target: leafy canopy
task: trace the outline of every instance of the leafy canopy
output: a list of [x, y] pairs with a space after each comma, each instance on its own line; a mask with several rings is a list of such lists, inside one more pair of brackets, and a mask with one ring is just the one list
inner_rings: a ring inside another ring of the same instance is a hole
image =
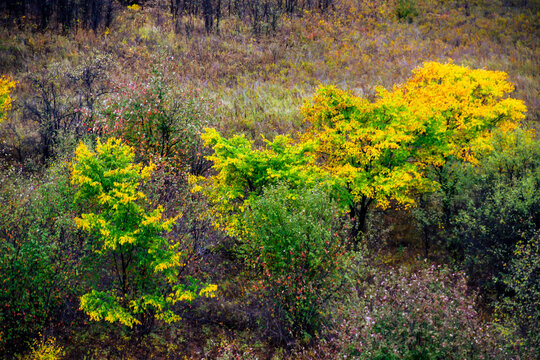
[[264, 187], [282, 181], [294, 187], [309, 187], [319, 182], [331, 184], [336, 198], [354, 220], [353, 237], [365, 231], [367, 214], [373, 204], [383, 208], [394, 206], [408, 207], [414, 204], [418, 194], [433, 191], [444, 185], [427, 175], [430, 169], [439, 168], [452, 159], [473, 163], [478, 163], [478, 156], [491, 150], [491, 139], [495, 130], [504, 133], [515, 129], [523, 118], [526, 108], [522, 101], [504, 97], [514, 89], [506, 80], [506, 73], [483, 70], [474, 70], [453, 64], [428, 62], [414, 72], [412, 77], [404, 84], [395, 86], [391, 91], [380, 89], [377, 98], [372, 102], [331, 86], [320, 87], [312, 98], [305, 103], [301, 111], [310, 128], [296, 141], [286, 135], [280, 135], [260, 149], [253, 149], [253, 144], [241, 135], [224, 140], [216, 130], [208, 129], [201, 137], [214, 149], [214, 155], [209, 157], [217, 174], [207, 179], [191, 179], [198, 184], [194, 190], [203, 191], [210, 200], [217, 225], [236, 235], [240, 219], [237, 215], [245, 205], [261, 194]]
[[313, 98], [304, 104], [302, 112], [310, 127], [301, 140], [314, 143], [314, 155], [322, 166], [333, 175], [347, 195], [343, 199], [351, 209], [351, 216], [358, 218], [358, 231], [364, 231], [365, 216], [371, 204], [375, 203], [383, 209], [393, 204], [408, 206], [413, 204], [417, 193], [435, 189], [440, 185], [426, 176], [426, 169], [443, 166], [451, 157], [473, 163], [478, 162], [478, 154], [491, 150], [491, 139], [495, 130], [505, 133], [516, 128], [523, 118], [526, 108], [522, 101], [504, 97], [514, 89], [507, 81], [505, 73], [483, 70], [474, 70], [450, 63], [444, 64], [429, 62], [414, 71], [412, 77], [404, 84], [395, 86], [391, 91], [380, 89], [377, 97], [373, 103], [331, 86], [319, 88]]
[[213, 168], [217, 171], [216, 175], [206, 179], [202, 177], [191, 177], [190, 181], [195, 184], [193, 191], [198, 192], [203, 192], [213, 206], [211, 211], [214, 218], [215, 225], [227, 231], [231, 234], [238, 235], [241, 219], [239, 215], [250, 201], [261, 195], [265, 186], [285, 182], [293, 187], [300, 187], [312, 185], [322, 176], [313, 163], [313, 158], [307, 154], [311, 147], [311, 143], [295, 144], [289, 136], [278, 136], [272, 141], [265, 140], [266, 146], [259, 149], [253, 149], [253, 143], [241, 135], [235, 136], [230, 139], [223, 138], [215, 129], [207, 128], [202, 135], [206, 145], [210, 145], [215, 153], [207, 158], [213, 162]]
[[478, 152], [491, 150], [491, 139], [496, 129], [504, 133], [517, 128], [527, 109], [523, 101], [505, 96], [514, 91], [514, 86], [507, 81], [507, 73], [480, 69], [471, 69], [465, 66], [459, 66], [452, 63], [442, 64], [435, 62], [427, 62], [421, 67], [413, 71], [413, 75], [405, 84], [394, 87], [392, 92], [382, 91], [379, 102], [395, 102], [403, 104], [413, 115], [414, 122], [422, 124], [424, 131], [421, 136], [429, 140], [422, 149], [420, 161], [435, 165], [441, 165], [450, 155], [472, 163], [478, 162]]
[[413, 189], [425, 188], [429, 185], [422, 176], [422, 169], [412, 159], [416, 157], [423, 130], [422, 125], [414, 122], [413, 114], [401, 103], [372, 103], [332, 86], [319, 88], [314, 97], [301, 108], [305, 119], [311, 126], [303, 136], [303, 141], [312, 141], [316, 144], [314, 148], [314, 155], [319, 159], [321, 164], [348, 193], [349, 197], [343, 199], [352, 203], [358, 203], [366, 199], [376, 200], [381, 207], [388, 207], [391, 199], [405, 205], [414, 201], [411, 195]]

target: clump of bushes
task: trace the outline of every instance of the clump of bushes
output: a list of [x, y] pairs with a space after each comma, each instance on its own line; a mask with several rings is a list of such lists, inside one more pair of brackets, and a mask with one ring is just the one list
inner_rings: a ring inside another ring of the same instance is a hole
[[512, 355], [505, 347], [505, 342], [492, 325], [482, 321], [480, 315], [475, 309], [475, 296], [468, 287], [465, 273], [452, 271], [446, 267], [432, 265], [410, 273], [404, 268], [390, 269], [386, 271], [382, 269], [372, 272], [369, 284], [360, 287], [358, 298], [352, 299], [344, 321], [339, 324], [339, 345], [344, 356], [352, 356], [363, 359], [507, 359]]
[[346, 235], [344, 231], [344, 223], [337, 205], [323, 188], [305, 189], [292, 189], [282, 184], [267, 187], [262, 195], [253, 201], [245, 213], [246, 233], [243, 247], [246, 261], [252, 268], [263, 294], [270, 298], [274, 306], [272, 316], [281, 328], [279, 334], [282, 338], [312, 336], [318, 333], [329, 314], [329, 302], [336, 298], [345, 282], [344, 267], [346, 256]]
[[86, 240], [76, 231], [73, 214], [77, 207], [73, 202], [74, 192], [69, 183], [67, 164], [62, 163], [49, 169], [44, 179], [24, 178], [16, 171], [5, 171], [0, 179], [0, 267], [0, 275], [3, 280], [0, 287], [0, 354], [10, 355], [21, 352], [27, 348], [29, 342], [47, 329], [53, 321], [58, 328], [69, 325], [75, 316], [76, 302], [75, 298], [80, 282], [81, 258], [84, 250], [78, 245]]
[[206, 172], [211, 165], [204, 157], [205, 153], [199, 134], [200, 130], [211, 122], [212, 112], [212, 103], [203, 97], [198, 90], [190, 90], [178, 91], [170, 86], [160, 71], [152, 70], [145, 81], [138, 80], [121, 84], [117, 88], [114, 94], [110, 95], [102, 102], [101, 111], [101, 116], [97, 117], [93, 125], [93, 129], [96, 133], [123, 139], [130, 145], [134, 146], [139, 160], [153, 161], [160, 166], [166, 166], [169, 172], [189, 173], [200, 175]]

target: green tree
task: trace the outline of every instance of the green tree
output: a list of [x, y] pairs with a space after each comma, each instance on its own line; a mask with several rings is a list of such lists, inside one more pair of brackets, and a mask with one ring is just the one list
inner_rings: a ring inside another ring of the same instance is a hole
[[179, 243], [175, 243], [161, 234], [170, 230], [177, 218], [163, 219], [161, 206], [149, 211], [145, 195], [139, 190], [140, 184], [150, 177], [154, 165], [144, 167], [133, 162], [134, 154], [133, 149], [116, 139], [109, 139], [105, 144], [98, 141], [95, 151], [91, 151], [85, 144], [79, 144], [72, 167], [72, 182], [78, 186], [77, 198], [85, 201], [93, 212], [85, 213], [76, 219], [78, 227], [92, 234], [95, 238], [92, 248], [96, 255], [107, 260], [104, 275], [110, 280], [104, 283], [97, 282], [90, 291], [81, 297], [81, 307], [94, 321], [105, 320], [111, 322], [118, 322], [129, 327], [139, 325], [142, 332], [150, 331], [155, 318], [170, 322], [177, 321], [181, 318], [174, 312], [173, 305], [180, 301], [190, 301], [200, 296], [215, 297], [216, 285], [201, 284], [190, 277], [183, 283], [179, 283], [179, 271], [184, 266], [182, 254], [178, 251]]
[[215, 129], [207, 128], [202, 135], [205, 144], [211, 146], [215, 153], [207, 158], [213, 162], [213, 168], [217, 173], [209, 178], [199, 177], [191, 177], [190, 181], [195, 184], [193, 191], [203, 193], [212, 205], [210, 212], [214, 220], [215, 225], [233, 235], [238, 235], [242, 228], [242, 212], [250, 202], [263, 193], [264, 187], [281, 182], [287, 183], [290, 187], [308, 187], [313, 185], [324, 176], [313, 164], [313, 157], [309, 156], [308, 152], [311, 148], [311, 144], [307, 142], [299, 145], [294, 143], [290, 137], [284, 135], [278, 136], [272, 141], [265, 140], [266, 146], [254, 150], [253, 143], [241, 135], [227, 139], [222, 137]]
[[385, 209], [393, 203], [407, 206], [413, 203], [415, 191], [424, 191], [433, 187], [433, 183], [424, 177], [421, 164], [413, 160], [419, 157], [418, 150], [426, 140], [421, 134], [425, 133], [422, 123], [415, 122], [414, 116], [404, 105], [390, 103], [374, 104], [331, 86], [319, 88], [313, 99], [306, 103], [302, 110], [306, 120], [311, 126], [304, 135], [304, 141], [315, 141], [314, 153], [322, 167], [331, 174], [341, 193], [340, 202], [347, 207], [354, 222], [353, 237], [365, 231], [367, 214], [373, 203]]

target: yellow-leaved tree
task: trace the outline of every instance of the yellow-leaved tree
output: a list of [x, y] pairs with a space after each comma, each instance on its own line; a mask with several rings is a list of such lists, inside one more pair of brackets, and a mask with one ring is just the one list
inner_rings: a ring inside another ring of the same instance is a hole
[[141, 331], [149, 331], [154, 319], [160, 319], [170, 323], [181, 319], [174, 311], [173, 305], [180, 301], [190, 301], [198, 297], [215, 297], [216, 285], [203, 284], [191, 278], [180, 281], [179, 272], [185, 264], [178, 244], [162, 235], [170, 230], [177, 218], [163, 219], [163, 210], [161, 206], [151, 210], [146, 195], [139, 190], [140, 185], [150, 177], [153, 167], [134, 163], [134, 150], [115, 138], [103, 143], [98, 140], [95, 152], [82, 143], [78, 146], [72, 166], [72, 183], [78, 186], [77, 199], [82, 200], [92, 211], [76, 219], [78, 227], [93, 235], [92, 249], [95, 257], [101, 259], [98, 280], [86, 294], [81, 297], [81, 309], [96, 321], [103, 320], [120, 323], [129, 327], [139, 324]]
[[416, 194], [437, 188], [440, 184], [426, 176], [427, 170], [440, 167], [453, 158], [476, 163], [478, 152], [489, 150], [490, 140], [495, 129], [505, 132], [514, 129], [524, 117], [526, 108], [522, 101], [505, 97], [514, 87], [506, 81], [506, 73], [483, 70], [473, 70], [459, 65], [428, 62], [414, 72], [412, 77], [404, 84], [395, 86], [391, 91], [380, 89], [374, 103], [332, 86], [319, 87], [313, 98], [307, 101], [301, 110], [310, 127], [302, 139], [315, 144], [315, 154], [319, 164], [333, 176], [342, 193], [340, 197], [341, 202], [347, 205], [354, 222], [353, 237], [365, 231], [368, 211], [374, 205], [384, 208], [392, 205], [409, 206], [414, 203]]
[[505, 133], [516, 129], [524, 118], [527, 109], [523, 101], [507, 97], [515, 88], [507, 79], [508, 75], [504, 72], [470, 68], [451, 63], [445, 64], [434, 62], [427, 62], [421, 67], [413, 71], [413, 75], [405, 84], [395, 86], [391, 92], [382, 91], [377, 102], [382, 105], [390, 103], [402, 104], [412, 113], [415, 123], [420, 123], [425, 130], [422, 135], [425, 139], [419, 161], [440, 167], [451, 156], [473, 163], [478, 161], [477, 154], [491, 150], [491, 140], [496, 130]]

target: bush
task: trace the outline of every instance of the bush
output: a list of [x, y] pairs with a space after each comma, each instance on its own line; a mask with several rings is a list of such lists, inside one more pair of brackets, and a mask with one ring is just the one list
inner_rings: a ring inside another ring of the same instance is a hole
[[510, 263], [517, 243], [525, 242], [534, 237], [540, 225], [540, 172], [540, 143], [530, 131], [518, 129], [506, 134], [497, 132], [490, 142], [487, 150], [480, 153], [476, 164], [465, 164], [453, 158], [431, 172], [430, 176], [442, 186], [436, 191], [422, 196], [418, 206], [413, 212], [427, 251], [428, 247], [436, 241], [446, 246], [451, 258], [466, 270], [470, 277], [470, 283], [481, 290], [481, 294], [487, 302], [497, 301], [508, 289], [500, 277], [510, 269], [504, 265]]
[[18, 172], [2, 174], [0, 197], [0, 274], [2, 281], [0, 287], [0, 352], [6, 354], [24, 352], [30, 341], [43, 331], [54, 321], [58, 328], [67, 325], [74, 316], [76, 305], [75, 299], [79, 288], [81, 264], [81, 250], [80, 243], [85, 241], [76, 231], [73, 215], [76, 208], [73, 202], [74, 192], [69, 183], [67, 167], [64, 163], [49, 169], [44, 180], [22, 178]]
[[165, 166], [169, 171], [182, 173], [189, 172], [196, 175], [203, 175], [209, 168], [211, 163], [204, 158], [205, 153], [199, 134], [202, 128], [210, 123], [211, 117], [211, 103], [198, 92], [193, 90], [178, 92], [172, 89], [164, 79], [162, 74], [155, 70], [150, 73], [147, 81], [137, 81], [119, 86], [115, 94], [104, 100], [101, 110], [102, 116], [96, 120], [94, 130], [104, 135], [121, 138], [135, 148], [137, 156], [146, 161], [153, 161], [159, 166]]
[[417, 7], [415, 0], [398, 0], [395, 10], [397, 16], [399, 20], [406, 21], [411, 24], [416, 16], [417, 17], [419, 13]]
[[474, 309], [474, 296], [467, 287], [467, 279], [463, 273], [456, 273], [443, 266], [429, 266], [415, 272], [409, 273], [403, 268], [388, 271], [378, 270], [372, 274], [370, 283], [362, 286], [359, 290], [360, 296], [352, 300], [344, 321], [340, 324], [338, 345], [342, 347], [342, 355], [365, 359], [449, 359], [508, 359], [510, 354], [503, 349], [505, 343], [491, 325], [482, 322], [480, 316]]
[[526, 242], [520, 242], [516, 247], [514, 253], [514, 257], [509, 265], [508, 273], [504, 275], [502, 279], [505, 285], [512, 291], [511, 295], [503, 299], [497, 306], [503, 327], [509, 328], [512, 334], [516, 336], [517, 341], [514, 345], [522, 345], [523, 351], [529, 353], [530, 358], [540, 358], [540, 284], [539, 280], [540, 274], [540, 233]]
[[493, 144], [494, 150], [482, 159], [480, 166], [467, 168], [460, 181], [468, 186], [459, 185], [466, 193], [466, 200], [452, 219], [452, 228], [448, 232], [452, 245], [475, 285], [481, 286], [488, 300], [494, 300], [505, 292], [506, 285], [497, 279], [508, 270], [504, 266], [511, 262], [516, 244], [521, 241], [527, 241], [534, 237], [540, 226], [540, 142], [529, 133], [524, 131], [518, 131], [512, 134], [497, 136]]
[[25, 356], [17, 357], [18, 360], [57, 360], [61, 359], [65, 356], [65, 352], [62, 347], [57, 344], [55, 338], [48, 338], [50, 339], [39, 341], [34, 341], [30, 352]]
[[85, 202], [91, 212], [82, 214], [80, 218], [76, 218], [77, 226], [93, 236], [92, 249], [96, 258], [104, 260], [103, 267], [92, 269], [96, 273], [101, 273], [101, 278], [94, 282], [86, 294], [82, 295], [80, 308], [95, 321], [105, 320], [111, 323], [119, 323], [131, 328], [136, 324], [141, 335], [147, 334], [152, 330], [155, 319], [170, 323], [181, 319], [174, 311], [174, 305], [179, 302], [192, 300], [199, 297], [215, 297], [216, 285], [201, 284], [193, 278], [179, 276], [186, 261], [179, 249], [180, 245], [162, 235], [169, 231], [177, 218], [163, 220], [163, 208], [148, 209], [147, 197], [139, 189], [141, 184], [149, 178], [154, 167], [134, 163], [134, 151], [119, 140], [110, 138], [105, 144], [98, 141], [95, 152], [82, 143], [78, 146], [72, 168], [72, 182], [78, 186], [77, 198]]
[[255, 272], [261, 288], [274, 304], [274, 315], [286, 331], [282, 336], [291, 336], [314, 335], [319, 331], [328, 312], [327, 306], [330, 300], [336, 297], [340, 288], [344, 284], [343, 269], [345, 249], [343, 225], [337, 205], [322, 188], [293, 190], [284, 185], [268, 186], [262, 195], [253, 201], [245, 213], [246, 230], [244, 246], [245, 259]]
[[16, 82], [7, 77], [0, 77], [0, 123], [5, 119], [7, 115], [7, 111], [11, 109], [11, 105], [12, 101], [10, 94], [16, 84]]
[[62, 152], [56, 147], [64, 142], [71, 142], [76, 145], [78, 139], [87, 134], [88, 124], [92, 121], [94, 114], [94, 106], [98, 98], [108, 92], [107, 81], [107, 72], [110, 62], [109, 56], [93, 53], [89, 58], [85, 59], [77, 66], [71, 64], [59, 63], [50, 64], [40, 72], [31, 73], [28, 77], [31, 87], [30, 93], [25, 102], [26, 116], [35, 122], [39, 136], [39, 149], [45, 161]]

